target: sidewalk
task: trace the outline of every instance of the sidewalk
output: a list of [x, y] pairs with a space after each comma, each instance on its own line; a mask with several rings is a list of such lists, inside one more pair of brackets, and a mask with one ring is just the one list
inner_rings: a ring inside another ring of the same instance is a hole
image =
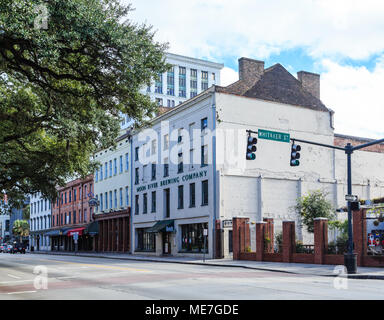
[[[227, 259], [206, 259], [205, 261], [188, 257], [172, 257], [150, 256], [134, 255], [126, 253], [109, 253], [81, 252], [77, 253], [71, 252], [41, 251], [35, 251], [29, 253], [36, 254], [63, 255], [85, 257], [93, 257], [111, 259], [146, 261], [166, 263], [176, 263], [187, 264], [206, 265], [224, 267], [235, 267], [251, 269], [294, 274], [334, 277], [340, 275], [340, 271], [335, 271], [336, 265], [324, 265], [312, 264], [290, 263], [270, 262], [252, 261], [247, 261]], [[357, 274], [348, 275], [348, 278], [361, 279], [371, 279], [384, 280], [384, 268], [358, 267]]]

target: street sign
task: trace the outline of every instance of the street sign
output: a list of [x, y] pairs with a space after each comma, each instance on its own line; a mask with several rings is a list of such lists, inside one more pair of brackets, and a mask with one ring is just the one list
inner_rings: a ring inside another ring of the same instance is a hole
[[357, 202], [358, 200], [358, 196], [356, 195], [345, 195], [345, 200], [351, 202]]
[[259, 129], [258, 132], [258, 138], [263, 139], [277, 141], [290, 143], [290, 134], [285, 133], [277, 132], [266, 130]]
[[75, 232], [71, 235], [73, 235], [73, 238], [76, 243], [78, 239], [78, 232]]
[[222, 221], [223, 225], [223, 228], [232, 228], [232, 220], [230, 219], [226, 219], [228, 220], [224, 220]]
[[208, 229], [203, 229], [204, 231], [203, 230], [203, 235], [206, 236], [208, 235]]
[[99, 204], [99, 202], [97, 198], [91, 198], [88, 202], [90, 207], [98, 206]]

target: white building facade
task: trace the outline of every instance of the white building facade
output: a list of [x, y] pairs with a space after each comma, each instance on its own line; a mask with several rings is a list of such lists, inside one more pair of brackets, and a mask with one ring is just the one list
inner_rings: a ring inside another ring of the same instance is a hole
[[37, 251], [50, 251], [51, 249], [50, 237], [44, 234], [51, 228], [51, 215], [52, 217], [51, 201], [42, 197], [40, 193], [38, 193], [30, 196], [30, 218], [29, 222], [30, 226], [30, 247]]
[[[313, 235], [300, 228], [301, 220], [293, 208], [297, 198], [313, 190], [321, 189], [326, 191], [335, 209], [345, 206], [346, 182], [346, 156], [342, 151], [301, 143], [301, 152], [300, 166], [290, 167], [291, 140], [287, 143], [258, 138], [256, 160], [245, 160], [248, 131], [265, 130], [290, 134], [290, 138], [303, 139], [334, 146], [333, 111], [324, 106], [320, 99], [320, 80], [318, 75], [300, 71], [296, 79], [279, 64], [266, 69], [262, 61], [240, 58], [239, 63], [239, 81], [227, 87], [215, 86], [154, 119], [148, 129], [134, 134], [132, 140], [133, 159], [132, 164], [132, 213], [131, 252], [158, 255], [166, 254], [217, 257], [230, 256], [232, 243], [231, 221], [233, 217], [249, 217], [251, 222], [261, 221], [265, 218], [273, 218], [275, 222], [275, 233], [281, 231], [283, 220], [295, 220], [297, 238], [308, 244], [313, 243]], [[363, 199], [382, 196], [384, 192], [384, 155], [380, 153], [360, 151], [354, 153], [352, 166], [354, 171], [353, 192]], [[190, 158], [194, 159], [192, 164], [188, 163]]]

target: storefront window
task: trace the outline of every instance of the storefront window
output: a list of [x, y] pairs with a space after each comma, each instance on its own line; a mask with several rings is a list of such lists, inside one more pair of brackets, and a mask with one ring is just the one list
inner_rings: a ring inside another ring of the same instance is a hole
[[[208, 229], [208, 223], [201, 223], [197, 224], [189, 224], [181, 226], [182, 236], [182, 252], [203, 253], [204, 251], [204, 229]], [[206, 235], [205, 244], [205, 253], [209, 252], [208, 251], [208, 238]]]
[[137, 229], [138, 241], [136, 251], [144, 251], [155, 252], [156, 248], [155, 243], [156, 243], [155, 238], [155, 233], [149, 233], [145, 231], [147, 230], [143, 228], [141, 229]]

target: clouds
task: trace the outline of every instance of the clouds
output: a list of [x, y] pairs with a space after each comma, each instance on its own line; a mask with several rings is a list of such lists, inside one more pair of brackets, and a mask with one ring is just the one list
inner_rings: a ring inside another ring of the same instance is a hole
[[[155, 37], [157, 41], [170, 43], [169, 52], [225, 63], [225, 67], [221, 72], [222, 86], [238, 80], [237, 61], [239, 57], [247, 57], [270, 62], [268, 58], [287, 66], [292, 75], [301, 70], [321, 73], [321, 98], [324, 103], [335, 111], [336, 132], [353, 135], [375, 138], [384, 136], [381, 121], [384, 115], [381, 94], [384, 81], [384, 58], [372, 61], [373, 57], [384, 57], [384, 2], [377, 0], [297, 0], [293, 1], [279, 0], [270, 1], [258, 0], [121, 0], [126, 3], [131, 3], [136, 10], [127, 18], [152, 25], [157, 32]], [[297, 52], [302, 54], [293, 56]]]
[[365, 1], [341, 0], [336, 1], [322, 0], [298, 0], [294, 1], [278, 0], [274, 1], [248, 0], [233, 1], [229, 0], [195, 0], [191, 1], [169, 0], [123, 0], [131, 2], [137, 10], [130, 15], [133, 20], [142, 22], [146, 21], [157, 29], [157, 39], [161, 41], [168, 41], [170, 45], [170, 51], [192, 56], [221, 58], [229, 55], [236, 57], [245, 56], [260, 59], [266, 59], [270, 54], [297, 47], [305, 47], [309, 55], [318, 58], [322, 57], [337, 56], [349, 57], [353, 59], [366, 59], [371, 55], [384, 50], [384, 3], [380, 1], [369, 0]]
[[342, 65], [325, 58], [321, 63], [326, 71], [321, 74], [321, 97], [323, 102], [330, 108], [336, 111], [335, 116], [335, 132], [352, 135], [358, 135], [363, 137], [380, 138], [384, 138], [384, 127], [383, 123], [384, 115], [384, 100], [382, 96], [383, 92], [384, 76], [384, 56], [377, 60], [374, 68], [371, 72], [365, 66], [355, 67], [348, 65]]

